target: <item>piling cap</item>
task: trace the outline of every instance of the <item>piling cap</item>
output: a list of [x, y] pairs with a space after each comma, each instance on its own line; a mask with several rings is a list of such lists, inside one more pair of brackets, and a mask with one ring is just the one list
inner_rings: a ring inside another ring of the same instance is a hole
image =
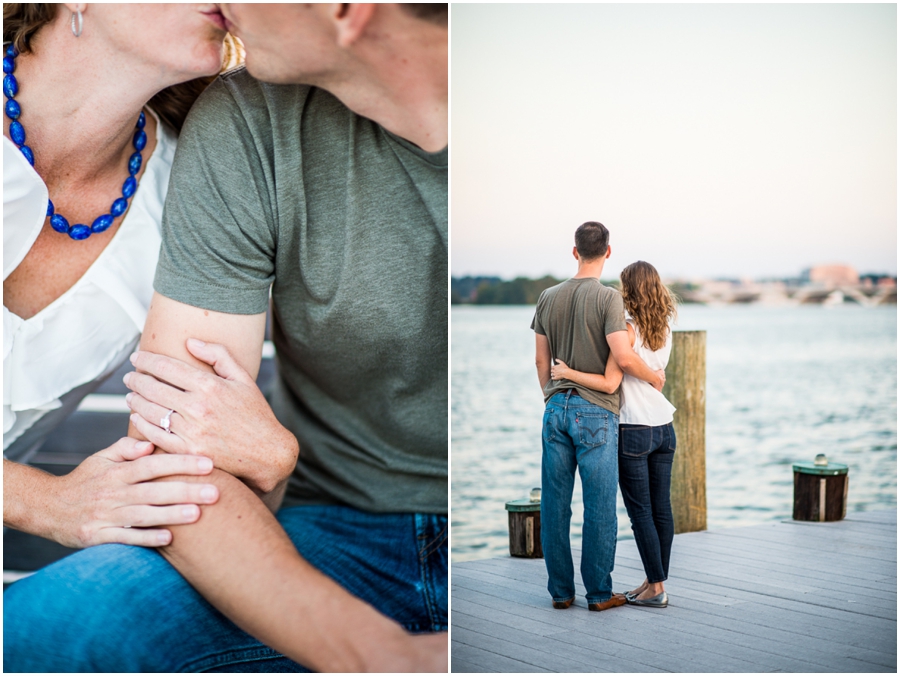
[[843, 464], [828, 462], [822, 464], [820, 459], [817, 457], [818, 462], [812, 462], [806, 461], [793, 464], [793, 471], [797, 473], [826, 476], [843, 475], [848, 474], [848, 466]]
[[533, 502], [528, 498], [518, 500], [510, 501], [505, 504], [506, 510], [513, 512], [539, 512], [541, 507], [540, 502]]

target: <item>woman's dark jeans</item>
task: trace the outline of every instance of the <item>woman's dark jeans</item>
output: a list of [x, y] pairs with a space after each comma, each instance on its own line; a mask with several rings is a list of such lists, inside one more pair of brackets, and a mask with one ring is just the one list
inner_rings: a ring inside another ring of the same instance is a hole
[[667, 579], [671, 548], [674, 535], [674, 524], [670, 500], [670, 480], [676, 441], [673, 425], [670, 423], [662, 426], [620, 425], [618, 447], [619, 483], [647, 578], [650, 583], [662, 582]]

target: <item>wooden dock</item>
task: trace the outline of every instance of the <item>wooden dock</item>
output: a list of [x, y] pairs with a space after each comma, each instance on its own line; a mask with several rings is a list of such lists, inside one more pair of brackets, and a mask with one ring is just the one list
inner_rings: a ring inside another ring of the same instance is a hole
[[[455, 672], [897, 672], [897, 513], [893, 511], [858, 512], [837, 523], [786, 522], [676, 535], [667, 589], [671, 602], [666, 610], [625, 606], [598, 613], [588, 611], [576, 561], [577, 604], [565, 610], [553, 610], [547, 589], [544, 560], [500, 558], [452, 564], [451, 583], [451, 670]], [[620, 541], [613, 578], [616, 592], [634, 588], [645, 576], [634, 541]]]

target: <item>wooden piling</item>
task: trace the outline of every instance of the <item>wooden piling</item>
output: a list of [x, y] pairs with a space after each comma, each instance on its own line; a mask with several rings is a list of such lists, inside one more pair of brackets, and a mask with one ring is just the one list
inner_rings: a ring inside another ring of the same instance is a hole
[[509, 523], [510, 555], [514, 557], [537, 558], [543, 558], [541, 538], [541, 520], [540, 502], [533, 502], [529, 499], [506, 502], [506, 508], [509, 513], [508, 521]]
[[706, 331], [674, 331], [672, 349], [666, 372], [666, 383], [662, 392], [676, 408], [674, 422], [677, 444], [672, 473], [671, 498], [676, 533], [700, 531], [707, 528], [706, 472], [705, 453], [706, 391]]
[[801, 462], [793, 464], [794, 476], [794, 497], [793, 516], [795, 520], [824, 522], [841, 520], [846, 516], [848, 485], [848, 465], [828, 462], [822, 455], [824, 462], [818, 465], [814, 462]]

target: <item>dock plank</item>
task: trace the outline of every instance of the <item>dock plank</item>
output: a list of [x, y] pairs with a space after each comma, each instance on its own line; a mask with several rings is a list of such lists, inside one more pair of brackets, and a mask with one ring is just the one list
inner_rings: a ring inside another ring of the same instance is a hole
[[[845, 609], [818, 605], [812, 602], [798, 604], [780, 597], [744, 590], [727, 588], [728, 578], [716, 577], [719, 583], [715, 584], [703, 578], [685, 574], [667, 582], [671, 598], [670, 605], [681, 605], [687, 599], [709, 606], [733, 606], [752, 603], [742, 609], [753, 616], [761, 614], [761, 622], [766, 623], [770, 614], [783, 615], [787, 613], [791, 620], [785, 623], [787, 632], [795, 626], [802, 628], [808, 625], [815, 627], [827, 624], [843, 638], [858, 641], [860, 645], [871, 644], [871, 631], [889, 632], [896, 625], [896, 621], [856, 612], [849, 603]], [[513, 585], [528, 581], [533, 584], [533, 592], [539, 598], [544, 593], [545, 575], [534, 570], [510, 574], [500, 567], [492, 571], [481, 567], [481, 571], [495, 577], [481, 579], [505, 587], [510, 584], [505, 578], [512, 580]], [[473, 568], [469, 568], [453, 581], [459, 585], [466, 586], [466, 576], [471, 575]], [[632, 580], [637, 581], [642, 570], [636, 568]], [[585, 591], [576, 583], [580, 595]], [[491, 560], [491, 564], [502, 560]]]
[[[866, 588], [858, 589], [848, 582], [833, 585], [825, 583], [813, 576], [804, 578], [759, 575], [757, 571], [741, 575], [743, 571], [740, 560], [733, 556], [731, 560], [719, 558], [723, 563], [720, 569], [729, 571], [727, 576], [709, 572], [710, 559], [687, 552], [680, 556], [675, 550], [672, 558], [679, 561], [679, 580], [699, 581], [718, 586], [730, 592], [743, 591], [769, 598], [768, 602], [783, 607], [785, 600], [804, 601], [811, 605], [845, 611], [856, 614], [870, 615], [894, 621], [896, 617], [896, 578], [890, 578], [891, 566], [881, 567], [882, 577], [891, 579], [890, 584], [882, 583], [882, 592]], [[630, 587], [637, 584], [643, 577], [643, 572], [637, 552], [631, 547], [618, 547], [616, 568], [614, 574], [616, 589]], [[521, 575], [528, 574], [546, 580], [543, 569], [538, 570], [531, 566], [528, 573], [524, 570], [510, 574], [516, 579], [521, 579]], [[632, 581], [625, 585], [617, 582], [622, 579]], [[505, 561], [496, 558], [490, 562]], [[473, 568], [489, 570], [483, 566]]]
[[[749, 584], [746, 580], [737, 581], [729, 577], [697, 570], [696, 565], [679, 565], [680, 576], [674, 582], [670, 581], [669, 587], [687, 582], [699, 583], [704, 586], [691, 585], [688, 590], [700, 590], [700, 597], [706, 594], [722, 598], [718, 602], [715, 598], [705, 599], [712, 603], [731, 604], [741, 599], [750, 599], [784, 608], [786, 595], [789, 599], [809, 600], [810, 605], [822, 606], [855, 614], [880, 616], [895, 613], [894, 607], [888, 602], [881, 603], [881, 608], [870, 609], [863, 603], [861, 597], [853, 597], [852, 587], [841, 585], [842, 593], [846, 592], [846, 597], [842, 596], [840, 600], [811, 601], [816, 595], [834, 592], [827, 587], [806, 587], [811, 591], [796, 593], [789, 589], [789, 581], [781, 584], [766, 579], [765, 586]], [[643, 572], [636, 554], [632, 561], [627, 553], [620, 552], [614, 575], [616, 589], [624, 589], [640, 582], [643, 577]], [[470, 562], [471, 569], [504, 576], [521, 581], [530, 580], [544, 584], [547, 580], [543, 569], [521, 570], [510, 572], [503, 568], [491, 568], [492, 563], [504, 560], [496, 559], [489, 562]], [[895, 599], [895, 581], [890, 589], [885, 590], [885, 595]], [[846, 621], [854, 622], [856, 618], [841, 616]], [[621, 579], [630, 580], [631, 584], [620, 584]], [[860, 600], [856, 607], [847, 602]], [[818, 609], [813, 613], [820, 616], [823, 611]], [[697, 598], [697, 594], [691, 594], [691, 598]]]
[[[543, 561], [505, 557], [453, 564], [451, 598], [452, 663], [455, 671], [531, 671], [582, 672], [586, 671], [757, 672], [896, 672], [897, 625], [896, 620], [896, 510], [854, 513], [845, 520], [831, 524], [786, 522], [676, 536], [667, 588], [671, 605], [664, 610], [624, 606], [600, 613], [587, 612], [584, 589], [576, 572], [577, 602], [565, 611], [551, 609]], [[643, 580], [643, 570], [633, 542], [623, 541], [617, 547], [614, 589], [623, 590]], [[577, 570], [580, 551], [572, 550]], [[498, 655], [513, 661], [498, 662]]]
[[[451, 652], [453, 661], [460, 659], [467, 663], [478, 665], [470, 673], [492, 672], [501, 673], [548, 673], [548, 670], [534, 667], [524, 662], [495, 653], [473, 646], [468, 646], [456, 640], [451, 640]], [[465, 652], [461, 649], [465, 647]]]

